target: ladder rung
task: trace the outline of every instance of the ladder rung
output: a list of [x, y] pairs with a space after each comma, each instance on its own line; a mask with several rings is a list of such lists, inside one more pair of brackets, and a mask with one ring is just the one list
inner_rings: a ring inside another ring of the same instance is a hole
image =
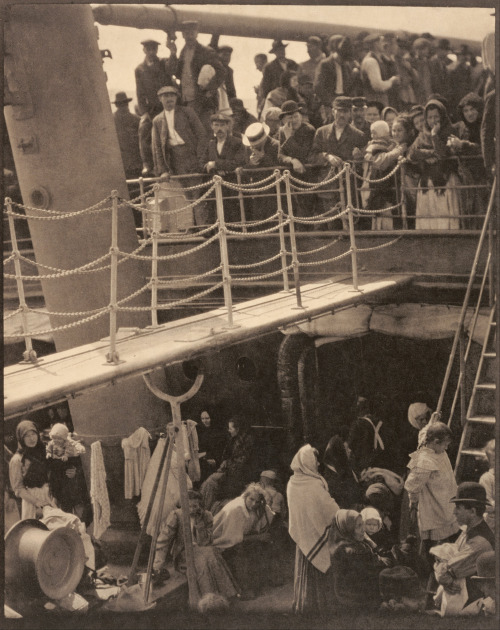
[[496, 387], [495, 383], [479, 383], [476, 385], [476, 389], [487, 390], [493, 391], [497, 388]]
[[467, 419], [468, 423], [469, 422], [492, 425], [496, 422], [495, 416], [482, 415], [480, 416], [472, 416]]
[[496, 356], [496, 352], [485, 352], [483, 355], [484, 358], [487, 359], [495, 359], [497, 355]]
[[463, 449], [460, 454], [463, 456], [465, 455], [467, 456], [471, 456], [480, 458], [485, 459], [487, 458], [485, 453], [484, 450], [480, 449]]

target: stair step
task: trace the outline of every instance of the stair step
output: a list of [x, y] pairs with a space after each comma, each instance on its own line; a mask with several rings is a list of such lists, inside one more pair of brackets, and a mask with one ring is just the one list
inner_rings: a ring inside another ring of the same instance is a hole
[[496, 386], [495, 383], [480, 383], [476, 385], [476, 389], [486, 390], [490, 391], [494, 391], [496, 390]]
[[487, 458], [486, 457], [484, 450], [480, 449], [464, 449], [461, 451], [461, 455], [477, 457], [483, 459]]
[[478, 423], [483, 424], [494, 425], [496, 421], [495, 416], [483, 415], [479, 415], [481, 416], [472, 416], [467, 419], [468, 422]]

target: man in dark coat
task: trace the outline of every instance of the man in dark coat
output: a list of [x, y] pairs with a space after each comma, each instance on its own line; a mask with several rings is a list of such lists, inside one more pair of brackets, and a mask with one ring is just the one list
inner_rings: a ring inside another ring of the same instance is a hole
[[227, 45], [223, 45], [218, 48], [219, 57], [224, 67], [225, 77], [223, 85], [225, 85], [226, 90], [228, 99], [229, 100], [236, 97], [236, 90], [234, 82], [234, 73], [233, 69], [229, 65], [231, 59], [233, 48]]
[[293, 60], [286, 58], [286, 46], [289, 44], [285, 44], [280, 40], [274, 40], [269, 54], [274, 54], [276, 58], [265, 66], [263, 70], [263, 77], [261, 83], [261, 89], [264, 100], [270, 91], [280, 86], [280, 81], [282, 74], [286, 71], [298, 71], [298, 64]]
[[[211, 48], [200, 44], [197, 40], [198, 32], [198, 23], [194, 21], [186, 21], [181, 24], [182, 35], [185, 41], [185, 45], [182, 50], [179, 57], [177, 57], [177, 46], [170, 36], [167, 40], [167, 46], [171, 52], [168, 65], [169, 71], [177, 77], [181, 86], [181, 98], [182, 104], [191, 107], [197, 114], [208, 133], [210, 129], [210, 115], [217, 110], [217, 88], [224, 82], [226, 74], [222, 63], [215, 51]], [[212, 67], [212, 71], [206, 68], [206, 66]], [[200, 75], [202, 68], [204, 72]]]
[[241, 136], [251, 124], [256, 123], [257, 119], [246, 109], [242, 100], [238, 98], [232, 98], [229, 102], [232, 112], [232, 121], [233, 119], [232, 133], [236, 136]]
[[[223, 176], [225, 181], [236, 183], [236, 177], [234, 173], [236, 168], [244, 166], [245, 160], [245, 150], [241, 140], [230, 133], [230, 129], [231, 121], [230, 117], [222, 113], [217, 113], [211, 115], [211, 123], [213, 135], [208, 144], [203, 169], [211, 175], [216, 174]], [[236, 222], [240, 220], [239, 203], [237, 198], [223, 200], [225, 221]], [[234, 193], [226, 190], [222, 193], [229, 194], [234, 197]]]
[[361, 76], [364, 88], [363, 92], [367, 100], [376, 100], [381, 102], [385, 106], [389, 106], [389, 94], [392, 89], [398, 87], [401, 81], [398, 75], [393, 74], [394, 68], [392, 64], [388, 64], [384, 56], [384, 46], [383, 37], [378, 34], [371, 34], [365, 38], [364, 42], [369, 47], [369, 51], [365, 56], [361, 64]]
[[367, 102], [365, 97], [356, 97], [351, 100], [352, 110], [351, 109], [352, 117], [352, 125], [364, 134], [366, 145], [371, 140], [370, 123], [367, 122], [365, 115], [367, 108]]
[[[316, 131], [309, 159], [309, 163], [324, 167], [318, 174], [318, 182], [324, 179], [332, 172], [332, 168], [341, 170], [344, 161], [362, 158], [366, 143], [364, 134], [349, 123], [351, 112], [351, 99], [347, 97], [337, 97], [333, 102], [332, 108], [334, 119], [333, 123], [320, 127]], [[337, 192], [324, 192], [320, 194], [325, 212], [340, 201]]]
[[[191, 173], [199, 173], [206, 154], [207, 139], [204, 127], [193, 109], [177, 104], [178, 92], [176, 86], [166, 86], [157, 91], [164, 110], [153, 119], [153, 154], [155, 171], [158, 176], [166, 177]], [[195, 225], [205, 225], [208, 218], [208, 211], [204, 203], [194, 206]], [[198, 177], [182, 179], [182, 183], [188, 187], [195, 185], [200, 182]], [[192, 199], [198, 198], [198, 191], [188, 191], [185, 195]]]
[[152, 174], [153, 166], [151, 143], [152, 119], [162, 111], [162, 107], [157, 95], [158, 90], [164, 86], [173, 84], [172, 76], [167, 69], [167, 59], [160, 59], [157, 54], [159, 42], [149, 39], [141, 42], [145, 55], [145, 60], [135, 68], [135, 75], [138, 109], [141, 119], [139, 127], [139, 144], [143, 167], [143, 175]]
[[352, 45], [349, 38], [343, 37], [339, 40], [339, 35], [333, 35], [328, 39], [328, 44], [330, 55], [319, 63], [315, 74], [314, 85], [315, 92], [324, 107], [330, 108], [331, 104], [335, 97], [345, 95], [350, 96], [356, 93], [358, 88], [357, 83], [359, 80], [359, 70], [356, 63], [353, 60], [354, 55]]
[[450, 98], [451, 85], [450, 82], [450, 76], [448, 68], [451, 62], [448, 58], [448, 55], [451, 51], [450, 42], [446, 39], [439, 39], [437, 46], [436, 51], [429, 61], [429, 65], [431, 73], [431, 80], [432, 92], [442, 94], [448, 101]]

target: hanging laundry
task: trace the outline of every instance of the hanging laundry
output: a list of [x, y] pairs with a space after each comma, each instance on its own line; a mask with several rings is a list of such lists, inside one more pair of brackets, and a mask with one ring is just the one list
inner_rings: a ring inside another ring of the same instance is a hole
[[141, 494], [141, 489], [151, 457], [149, 442], [151, 435], [145, 428], [141, 427], [128, 437], [122, 440], [121, 445], [124, 452], [124, 493], [126, 499], [130, 499]]
[[101, 442], [97, 441], [91, 444], [90, 487], [90, 493], [93, 510], [93, 534], [96, 539], [100, 538], [110, 525], [110, 506], [108, 492], [106, 482], [106, 474], [103, 457]]

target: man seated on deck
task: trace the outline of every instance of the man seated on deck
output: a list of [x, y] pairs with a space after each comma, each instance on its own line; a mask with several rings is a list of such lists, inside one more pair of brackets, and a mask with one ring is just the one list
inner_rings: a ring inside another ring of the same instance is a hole
[[455, 504], [455, 516], [463, 531], [456, 540], [456, 554], [440, 566], [436, 573], [437, 582], [449, 593], [455, 593], [461, 589], [457, 583], [462, 577], [466, 579], [468, 598], [466, 605], [479, 598], [482, 594], [476, 584], [470, 578], [476, 574], [476, 561], [480, 555], [495, 548], [495, 541], [494, 534], [483, 519], [483, 514], [488, 503], [484, 487], [475, 482], [463, 482], [458, 487], [456, 495], [451, 501]]

